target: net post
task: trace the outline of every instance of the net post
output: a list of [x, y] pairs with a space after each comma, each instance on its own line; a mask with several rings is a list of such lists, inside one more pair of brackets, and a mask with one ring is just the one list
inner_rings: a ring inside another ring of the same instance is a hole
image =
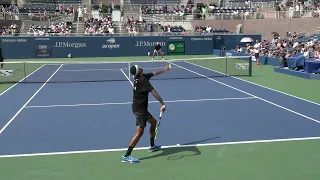
[[249, 56], [249, 76], [252, 76], [252, 56]]
[[26, 66], [26, 62], [23, 62], [24, 68], [24, 82], [25, 84], [27, 80], [26, 76], [27, 78]]
[[225, 73], [227, 76], [228, 72], [228, 56], [226, 54], [226, 62], [225, 60], [226, 66], [226, 73]]

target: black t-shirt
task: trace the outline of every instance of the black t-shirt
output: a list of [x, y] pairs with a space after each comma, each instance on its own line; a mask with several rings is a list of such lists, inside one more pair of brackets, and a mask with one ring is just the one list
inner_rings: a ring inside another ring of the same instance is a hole
[[159, 44], [157, 45], [155, 45], [155, 49], [158, 50], [162, 49], [161, 48], [161, 45]]
[[148, 107], [148, 95], [150, 91], [154, 89], [152, 85], [150, 84], [149, 80], [153, 75], [153, 73], [146, 73], [148, 74], [143, 74], [141, 77], [135, 78], [133, 88], [133, 101], [132, 108], [133, 112], [142, 112], [147, 111]]

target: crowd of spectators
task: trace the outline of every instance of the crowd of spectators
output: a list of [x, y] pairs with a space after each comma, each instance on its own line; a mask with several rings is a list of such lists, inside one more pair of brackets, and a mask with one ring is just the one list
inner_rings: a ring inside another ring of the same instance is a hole
[[217, 33], [222, 34], [220, 33], [226, 34], [230, 33], [228, 29], [215, 29], [208, 25], [204, 26], [195, 26], [194, 31], [195, 34], [200, 35], [211, 34], [215, 34]]
[[0, 34], [3, 35], [7, 36], [10, 35], [14, 36], [18, 34], [20, 31], [18, 25], [14, 24], [13, 24], [9, 26], [5, 26], [0, 29]]
[[170, 6], [169, 6], [165, 4], [164, 5], [158, 4], [160, 5], [155, 5], [151, 7], [149, 7], [145, 5], [140, 7], [140, 13], [145, 14], [174, 14], [182, 16], [188, 13], [192, 13], [192, 9], [194, 9], [194, 7], [193, 5], [187, 6], [185, 7], [184, 5]]
[[153, 28], [151, 24], [147, 24], [145, 20], [141, 18], [138, 20], [133, 17], [133, 16], [131, 17], [127, 16], [126, 19], [125, 24], [126, 22], [126, 33], [130, 36], [134, 36], [136, 35], [140, 32], [152, 32], [153, 30]]
[[55, 35], [62, 36], [70, 35], [74, 32], [74, 28], [72, 24], [72, 22], [61, 22], [59, 23], [54, 23], [50, 26], [49, 27], [43, 26], [35, 26], [34, 24], [30, 25], [29, 29], [27, 34], [30, 36], [51, 36]]
[[178, 33], [184, 36], [188, 35], [188, 34], [185, 29], [181, 26], [176, 26], [167, 25], [163, 26], [160, 26], [160, 30], [161, 29], [163, 33], [168, 34], [174, 33]]
[[115, 34], [115, 26], [113, 22], [112, 23], [112, 18], [109, 14], [109, 16], [102, 18], [85, 18], [85, 22], [84, 20], [85, 26], [85, 35], [110, 35], [110, 36]]
[[320, 60], [320, 40], [318, 34], [316, 34], [309, 36], [302, 34], [287, 32], [286, 36], [281, 38], [279, 35], [275, 35], [273, 39], [269, 41], [265, 39], [261, 42], [256, 41], [256, 42], [252, 44], [248, 43], [246, 47], [241, 48], [239, 45], [235, 49], [236, 52], [244, 52], [250, 54], [254, 54], [258, 52], [261, 56], [280, 58], [284, 60], [291, 57], [297, 57], [302, 55], [307, 58], [318, 60]]

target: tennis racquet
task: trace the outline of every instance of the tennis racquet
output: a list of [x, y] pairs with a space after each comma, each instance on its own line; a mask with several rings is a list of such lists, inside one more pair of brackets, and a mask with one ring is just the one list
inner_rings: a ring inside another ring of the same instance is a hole
[[155, 140], [157, 138], [159, 131], [161, 120], [163, 111], [160, 111], [159, 120], [157, 123], [156, 129], [155, 132]]

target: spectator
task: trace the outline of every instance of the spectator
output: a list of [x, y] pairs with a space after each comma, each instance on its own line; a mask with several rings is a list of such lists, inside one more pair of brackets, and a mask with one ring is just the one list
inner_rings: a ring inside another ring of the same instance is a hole
[[72, 35], [73, 30], [72, 23], [70, 22], [62, 22], [58, 23], [54, 23], [49, 26], [51, 27], [41, 26], [30, 25], [29, 30], [27, 34], [30, 36], [51, 36], [49, 35], [59, 36]]
[[3, 35], [10, 35], [14, 36], [18, 34], [19, 32], [18, 26], [15, 24], [10, 25], [9, 27], [5, 26], [1, 28], [3, 29], [0, 29], [0, 34]]
[[85, 19], [85, 35], [108, 35], [110, 36], [115, 34], [115, 30], [114, 29], [115, 27], [112, 21], [112, 19], [110, 15], [106, 17], [103, 17], [105, 18], [98, 20], [100, 19], [89, 18], [91, 19]]
[[79, 6], [77, 11], [78, 13], [78, 21], [82, 21], [83, 19], [83, 8], [82, 10], [81, 6]]

